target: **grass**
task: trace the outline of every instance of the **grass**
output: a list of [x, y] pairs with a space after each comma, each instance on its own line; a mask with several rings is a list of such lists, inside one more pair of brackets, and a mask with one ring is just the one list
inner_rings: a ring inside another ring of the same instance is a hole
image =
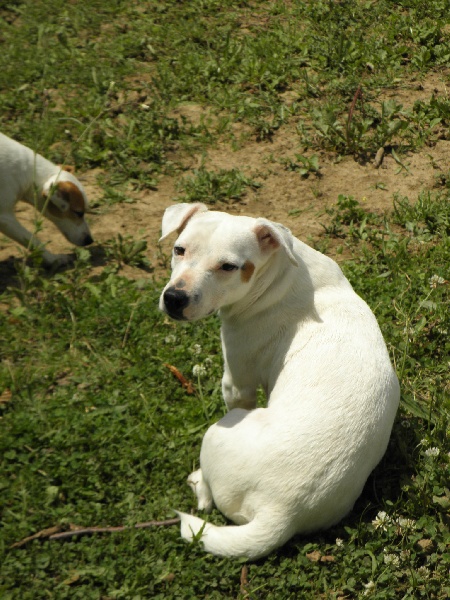
[[260, 187], [260, 184], [247, 178], [242, 172], [237, 169], [228, 170], [222, 169], [217, 172], [210, 172], [203, 167], [194, 171], [194, 176], [185, 178], [181, 181], [179, 186], [183, 194], [178, 198], [184, 202], [205, 202], [213, 204], [219, 201], [227, 201], [238, 200], [244, 195], [247, 187], [255, 188]]
[[[340, 525], [320, 534], [294, 538], [280, 550], [248, 567], [247, 581], [241, 582], [242, 562], [211, 557], [181, 541], [177, 527], [135, 529], [63, 541], [36, 539], [17, 549], [12, 544], [48, 527], [127, 525], [173, 517], [173, 508], [189, 511], [194, 503], [184, 479], [198, 463], [199, 446], [207, 425], [225, 414], [220, 389], [222, 362], [216, 317], [194, 325], [175, 324], [158, 313], [157, 304], [161, 285], [145, 255], [145, 246], [128, 232], [106, 245], [107, 267], [93, 273], [87, 250], [79, 251], [73, 269], [50, 276], [19, 262], [17, 279], [1, 294], [0, 387], [0, 596], [6, 600], [194, 598], [310, 598], [443, 599], [449, 597], [449, 367], [450, 191], [447, 172], [441, 171], [435, 192], [419, 192], [415, 198], [394, 197], [393, 212], [382, 216], [366, 208], [362, 199], [340, 195], [322, 236], [312, 241], [321, 251], [336, 243], [350, 258], [342, 264], [348, 278], [375, 311], [403, 386], [401, 406], [386, 456], [371, 477], [354, 510]], [[310, 158], [299, 153], [285, 168], [318, 177], [318, 153], [322, 148], [368, 160], [382, 144], [402, 161], [404, 150], [418, 151], [444, 134], [450, 119], [450, 101], [444, 96], [408, 107], [386, 100], [383, 94], [434, 71], [444, 78], [450, 55], [448, 3], [441, 0], [392, 2], [286, 2], [191, 1], [66, 3], [61, 0], [10, 1], [0, 9], [3, 42], [0, 57], [0, 129], [59, 162], [71, 162], [81, 169], [102, 167], [105, 194], [98, 204], [128, 202], [127, 186], [154, 190], [162, 173], [175, 176], [187, 200], [235, 201], [258, 183], [236, 170], [211, 171], [201, 167], [193, 178], [185, 177], [182, 157], [227, 139], [244, 145], [246, 134], [265, 141], [288, 123], [297, 127], [299, 142]], [[184, 102], [197, 103], [211, 116], [196, 123], [175, 116], [174, 109]], [[142, 267], [141, 278], [131, 280], [121, 274], [124, 263]], [[166, 365], [174, 367], [196, 387], [192, 396]], [[205, 368], [204, 376], [192, 374], [195, 364]], [[217, 523], [225, 522], [217, 511], [210, 517]]]

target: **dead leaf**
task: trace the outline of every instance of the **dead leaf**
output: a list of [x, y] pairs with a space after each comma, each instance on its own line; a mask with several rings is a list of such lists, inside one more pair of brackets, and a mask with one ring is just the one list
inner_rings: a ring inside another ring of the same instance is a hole
[[1, 393], [0, 398], [0, 404], [5, 404], [10, 401], [12, 397], [12, 392], [8, 389], [6, 389]]
[[429, 553], [433, 551], [434, 545], [432, 540], [430, 539], [425, 539], [425, 538], [418, 541], [417, 544], [423, 551]]
[[335, 561], [335, 557], [331, 555], [325, 555], [320, 558], [321, 563], [322, 562], [333, 562]]
[[80, 579], [80, 574], [78, 573], [74, 573], [72, 576], [62, 582], [63, 584], [69, 586], [76, 582]]
[[187, 393], [191, 395], [195, 394], [195, 389], [192, 383], [184, 377], [184, 375], [174, 366], [164, 362], [164, 366], [166, 366], [174, 376], [175, 376], [185, 389]]
[[320, 561], [321, 557], [321, 555], [320, 551], [317, 550], [310, 553], [307, 553], [306, 556], [309, 560], [313, 562], [317, 562]]

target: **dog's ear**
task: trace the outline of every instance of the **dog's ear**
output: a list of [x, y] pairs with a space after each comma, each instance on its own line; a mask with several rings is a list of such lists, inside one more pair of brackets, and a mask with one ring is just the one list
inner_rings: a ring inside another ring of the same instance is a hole
[[195, 203], [191, 204], [185, 203], [180, 203], [168, 207], [165, 211], [162, 222], [162, 235], [159, 241], [163, 240], [174, 232], [180, 233], [185, 227], [191, 217], [198, 212], [204, 212], [208, 210], [208, 207], [202, 203]]
[[49, 197], [49, 201], [62, 212], [66, 212], [69, 208], [70, 204], [68, 195], [64, 192], [64, 188], [60, 188], [61, 181], [56, 183], [52, 183], [44, 187], [42, 194], [45, 198]]
[[285, 251], [289, 259], [293, 265], [298, 266], [298, 262], [293, 251], [293, 243], [294, 239], [289, 229], [280, 224], [272, 222], [263, 218], [258, 218], [254, 229], [260, 248], [263, 253], [270, 253], [281, 248]]
[[86, 208], [86, 204], [82, 194], [78, 187], [70, 181], [59, 181], [51, 186], [49, 191], [51, 192], [50, 202], [59, 209], [63, 213], [71, 209], [75, 211], [85, 212]]
[[68, 165], [62, 164], [64, 165], [57, 165], [61, 168], [60, 169], [65, 171], [71, 174], [74, 174], [75, 172], [75, 167], [72, 165]]

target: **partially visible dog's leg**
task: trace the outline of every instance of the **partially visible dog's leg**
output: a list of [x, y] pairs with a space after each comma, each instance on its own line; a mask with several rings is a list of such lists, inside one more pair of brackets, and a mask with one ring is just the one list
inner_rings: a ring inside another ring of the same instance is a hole
[[187, 482], [194, 492], [197, 497], [198, 503], [198, 510], [203, 510], [207, 512], [211, 512], [213, 505], [213, 499], [210, 488], [204, 480], [203, 475], [201, 469], [194, 472], [188, 477]]
[[0, 232], [24, 247], [38, 250], [42, 255], [44, 264], [48, 266], [62, 265], [69, 260], [65, 255], [55, 255], [46, 250], [43, 244], [22, 225], [19, 222], [13, 213], [6, 213], [4, 214], [0, 214]]
[[252, 387], [238, 389], [233, 383], [231, 375], [225, 365], [224, 374], [222, 380], [222, 394], [228, 410], [231, 410], [235, 408], [242, 408], [247, 410], [251, 410], [255, 408], [257, 399], [256, 390]]

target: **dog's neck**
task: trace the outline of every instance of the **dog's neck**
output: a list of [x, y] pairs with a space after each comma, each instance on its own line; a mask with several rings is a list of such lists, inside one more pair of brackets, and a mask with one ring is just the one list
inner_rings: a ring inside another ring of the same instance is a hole
[[302, 282], [303, 292], [303, 297], [306, 297], [305, 288], [311, 287], [310, 285], [306, 267], [300, 257], [297, 257], [299, 261], [299, 266], [294, 266], [283, 252], [276, 252], [256, 273], [252, 286], [244, 298], [230, 305], [222, 307], [219, 311], [221, 322], [236, 325], [257, 315], [260, 317], [266, 311], [271, 309], [274, 304], [280, 306], [284, 304], [288, 305], [292, 290], [293, 282]]

